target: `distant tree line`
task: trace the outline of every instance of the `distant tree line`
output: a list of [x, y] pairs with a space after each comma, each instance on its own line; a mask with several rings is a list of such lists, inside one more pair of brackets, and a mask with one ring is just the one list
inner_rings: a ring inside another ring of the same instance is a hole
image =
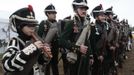
[[4, 47], [7, 46], [7, 41], [6, 43], [5, 39], [0, 39], [0, 47]]
[[132, 31], [134, 31], [134, 27], [130, 27]]

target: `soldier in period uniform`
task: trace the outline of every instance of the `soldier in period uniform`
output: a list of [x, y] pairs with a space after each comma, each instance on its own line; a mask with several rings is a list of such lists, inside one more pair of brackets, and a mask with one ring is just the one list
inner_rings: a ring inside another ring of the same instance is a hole
[[107, 31], [108, 27], [105, 20], [105, 13], [104, 13], [102, 5], [101, 4], [97, 6], [92, 10], [91, 16], [92, 15], [94, 17], [95, 21], [95, 25], [93, 26], [91, 26], [91, 31], [90, 38], [91, 48], [93, 52], [94, 62], [92, 71], [92, 75], [104, 75], [104, 62], [105, 50], [107, 49], [105, 49], [107, 37]]
[[127, 57], [125, 53], [128, 41], [128, 37], [127, 34], [128, 36], [128, 31], [126, 25], [125, 24], [125, 20], [122, 20], [120, 23], [120, 30], [119, 43], [118, 57], [119, 68], [122, 68], [123, 66], [124, 57], [126, 60]]
[[119, 47], [118, 41], [119, 33], [118, 26], [117, 22], [113, 20], [113, 16], [114, 14], [112, 10], [113, 7], [111, 7], [105, 10], [106, 14], [106, 19], [109, 25], [108, 36], [106, 50], [107, 48], [107, 54], [106, 59], [107, 67], [106, 65], [107, 69], [105, 69], [109, 71], [105, 71], [108, 73], [110, 72], [113, 73], [117, 73], [116, 65], [117, 66], [118, 65], [116, 60], [117, 58], [117, 50]]
[[[75, 13], [75, 14], [71, 20], [65, 23], [65, 27], [63, 31], [60, 36], [59, 41], [59, 42], [61, 46], [69, 51], [67, 54], [67, 58], [69, 63], [68, 62], [69, 67], [68, 71], [66, 75], [88, 75], [89, 69], [89, 64], [92, 63], [93, 63], [93, 57], [88, 38], [90, 33], [90, 25], [89, 16], [87, 16], [87, 11], [89, 7], [87, 5], [87, 1], [85, 0], [74, 0], [72, 4], [73, 5], [73, 9]], [[80, 38], [81, 35], [84, 35], [84, 37]], [[82, 34], [83, 32], [85, 33], [83, 34]], [[85, 32], [83, 31], [85, 30]]]
[[53, 57], [50, 62], [47, 66], [45, 73], [46, 71], [46, 75], [50, 75], [50, 65], [52, 67], [52, 71], [53, 75], [59, 75], [58, 66], [58, 47], [59, 49], [58, 45], [58, 41], [57, 43], [58, 37], [58, 33], [57, 35], [58, 30], [57, 27], [58, 29], [57, 25], [56, 16], [57, 13], [55, 9], [54, 5], [51, 4], [47, 6], [44, 11], [48, 19], [46, 20], [41, 21], [41, 22], [38, 29], [38, 35], [43, 38], [45, 43], [49, 44], [51, 47]]
[[[59, 44], [60, 49], [59, 47], [59, 50], [61, 54], [60, 58], [59, 59], [58, 61], [59, 63], [62, 58], [63, 64], [64, 75], [67, 75], [68, 69], [69, 68], [68, 63], [67, 56], [68, 50], [63, 47], [62, 48]], [[65, 24], [69, 21], [71, 20], [71, 16], [69, 16], [65, 17], [63, 20], [59, 20], [58, 23], [58, 34], [61, 35], [61, 34], [64, 30], [65, 26], [66, 28]]]
[[[9, 18], [10, 19], [10, 23], [11, 27], [14, 32], [18, 33], [18, 36], [16, 37], [14, 37], [9, 41], [6, 51], [3, 56], [2, 62], [5, 73], [4, 75], [39, 75], [39, 69], [37, 64], [36, 63], [38, 62], [39, 56], [42, 58], [46, 57], [44, 56], [46, 55], [42, 53], [41, 49], [44, 48], [44, 44], [40, 41], [36, 41], [32, 43], [33, 42], [29, 42], [32, 38], [32, 33], [34, 33], [36, 26], [38, 23], [38, 22], [35, 18], [35, 14], [31, 5], [27, 6], [29, 7], [22, 8], [13, 13]], [[48, 46], [47, 52], [50, 52], [50, 48]], [[45, 60], [41, 61], [44, 63], [43, 61]]]

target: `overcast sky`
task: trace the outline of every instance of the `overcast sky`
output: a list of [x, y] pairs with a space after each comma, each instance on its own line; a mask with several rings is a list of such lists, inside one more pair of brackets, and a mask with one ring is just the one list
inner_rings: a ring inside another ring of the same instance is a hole
[[[73, 15], [72, 4], [73, 0], [1, 0], [0, 3], [0, 19], [8, 19], [9, 16], [15, 11], [21, 8], [26, 7], [27, 7], [28, 4], [32, 5], [36, 15], [36, 19], [40, 22], [41, 20], [46, 19], [46, 17], [43, 11], [44, 11], [44, 8], [48, 5], [52, 3], [55, 6], [58, 13], [57, 14], [57, 19], [62, 19], [67, 16], [72, 15]], [[126, 19], [128, 19], [129, 24], [132, 26], [134, 26], [134, 0], [86, 0], [88, 1], [89, 11], [88, 9], [88, 14], [90, 14], [91, 10], [96, 6], [100, 4], [102, 4], [104, 8], [104, 10], [112, 6], [113, 6], [113, 11], [119, 16], [119, 20]]]

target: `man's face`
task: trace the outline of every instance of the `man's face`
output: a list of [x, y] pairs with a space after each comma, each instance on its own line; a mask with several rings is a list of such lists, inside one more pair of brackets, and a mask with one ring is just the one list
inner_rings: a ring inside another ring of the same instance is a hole
[[48, 19], [55, 20], [56, 20], [56, 14], [58, 13], [54, 12], [50, 12], [46, 15], [48, 15]]
[[111, 20], [113, 19], [113, 15], [111, 13], [109, 16], [110, 21]]
[[34, 32], [36, 27], [34, 26], [26, 26], [28, 25], [24, 26], [22, 29], [22, 32], [28, 36], [31, 36], [33, 32]]
[[101, 22], [105, 22], [106, 17], [104, 13], [102, 13], [98, 15], [97, 19], [101, 21]]
[[77, 14], [81, 17], [85, 17], [87, 14], [87, 8], [83, 7], [78, 7], [77, 10]]
[[111, 20], [113, 19], [113, 15], [111, 14], [107, 15], [106, 14], [106, 19]]

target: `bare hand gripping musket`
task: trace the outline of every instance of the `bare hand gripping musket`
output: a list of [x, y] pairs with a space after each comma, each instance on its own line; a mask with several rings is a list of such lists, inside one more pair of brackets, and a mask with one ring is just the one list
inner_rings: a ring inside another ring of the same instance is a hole
[[[41, 49], [46, 56], [47, 54], [47, 56], [50, 61], [52, 57], [53, 57], [51, 53], [47, 52], [47, 48], [45, 47], [47, 46], [48, 48], [49, 46], [48, 47], [47, 45], [43, 47], [45, 48], [43, 48]], [[39, 40], [39, 36], [38, 37], [36, 33], [32, 33], [32, 37], [34, 41], [38, 41], [38, 40], [42, 41], [43, 42], [40, 38]]]

